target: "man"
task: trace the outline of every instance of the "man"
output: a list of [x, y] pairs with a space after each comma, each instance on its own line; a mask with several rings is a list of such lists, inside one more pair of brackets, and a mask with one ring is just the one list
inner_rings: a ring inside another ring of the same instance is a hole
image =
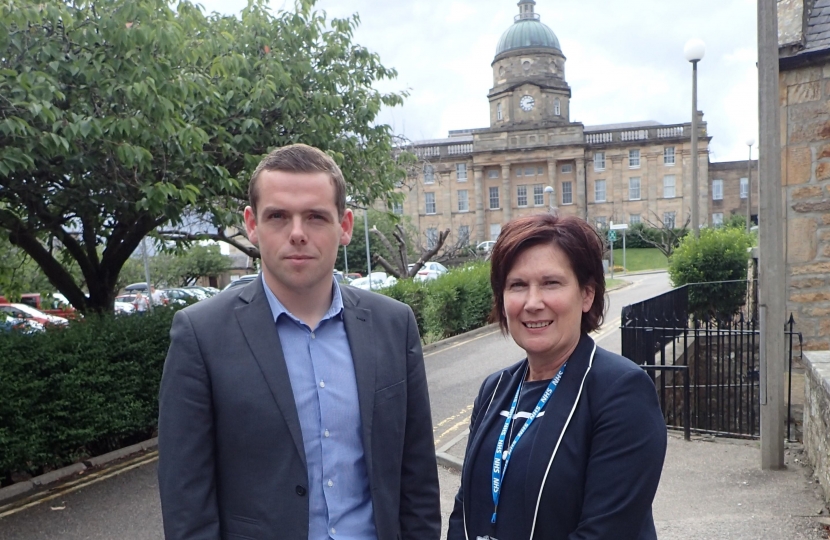
[[306, 145], [292, 145], [269, 153], [252, 175], [244, 217], [249, 238], [261, 250], [262, 278], [182, 310], [175, 315], [160, 391], [159, 446], [159, 481], [165, 533], [167, 540], [238, 539], [437, 539], [440, 534], [439, 492], [428, 395], [420, 340], [412, 311], [405, 305], [376, 294], [336, 284], [332, 276], [338, 247], [350, 243], [354, 217], [345, 206], [345, 183], [339, 168], [327, 154]]

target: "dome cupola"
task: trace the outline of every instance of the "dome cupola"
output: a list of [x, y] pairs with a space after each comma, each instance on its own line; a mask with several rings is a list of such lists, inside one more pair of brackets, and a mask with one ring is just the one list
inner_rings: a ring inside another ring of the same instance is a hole
[[496, 57], [508, 52], [524, 49], [553, 49], [561, 52], [559, 40], [551, 29], [540, 21], [540, 16], [534, 12], [535, 0], [520, 0], [518, 4], [520, 12], [514, 19], [514, 24], [504, 32], [499, 41], [496, 53]]

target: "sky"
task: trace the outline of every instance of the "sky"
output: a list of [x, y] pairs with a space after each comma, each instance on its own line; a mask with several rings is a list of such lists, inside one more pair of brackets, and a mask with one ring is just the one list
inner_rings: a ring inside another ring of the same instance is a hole
[[[666, 124], [691, 122], [692, 67], [682, 54], [685, 42], [698, 37], [706, 44], [706, 55], [698, 65], [698, 107], [709, 127], [711, 161], [745, 160], [748, 156], [747, 139], [758, 140], [756, 0], [536, 0], [535, 10], [558, 37], [566, 60], [565, 75], [572, 90], [571, 120], [593, 125], [651, 120]], [[449, 130], [489, 127], [488, 91], [493, 85], [491, 65], [500, 35], [509, 28], [518, 12], [517, 0], [318, 0], [316, 6], [332, 19], [358, 13], [361, 21], [353, 40], [380, 55], [382, 65], [397, 69], [399, 78], [377, 84], [379, 91], [409, 91], [403, 106], [383, 109], [377, 121], [391, 125], [394, 132], [415, 141], [447, 137]], [[208, 12], [236, 13], [245, 5], [245, 0], [198, 0]], [[293, 9], [293, 0], [270, 0], [273, 10]]]

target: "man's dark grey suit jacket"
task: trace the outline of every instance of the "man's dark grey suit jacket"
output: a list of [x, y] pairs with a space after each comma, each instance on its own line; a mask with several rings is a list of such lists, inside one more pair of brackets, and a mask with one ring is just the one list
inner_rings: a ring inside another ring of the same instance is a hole
[[[261, 279], [181, 310], [174, 318], [160, 392], [159, 442], [159, 483], [166, 540], [269, 539], [307, 539], [309, 522], [308, 481], [300, 424], [279, 338]], [[440, 503], [430, 409], [421, 345], [412, 309], [385, 296], [342, 286], [345, 325], [356, 374], [366, 464], [378, 539], [438, 539], [440, 535]]]

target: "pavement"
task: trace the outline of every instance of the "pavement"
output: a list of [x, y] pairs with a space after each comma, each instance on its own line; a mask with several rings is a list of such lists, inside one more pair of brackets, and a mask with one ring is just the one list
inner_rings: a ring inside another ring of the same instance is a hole
[[[830, 516], [823, 500], [821, 487], [812, 479], [812, 471], [805, 462], [801, 445], [789, 444], [786, 450], [786, 469], [778, 471], [761, 471], [760, 466], [760, 449], [758, 441], [693, 437], [691, 441], [685, 441], [680, 433], [669, 433], [666, 459], [653, 510], [659, 540], [728, 540], [817, 540], [830, 538]], [[460, 480], [459, 470], [463, 461], [467, 440], [466, 433], [438, 448], [444, 530]]]

